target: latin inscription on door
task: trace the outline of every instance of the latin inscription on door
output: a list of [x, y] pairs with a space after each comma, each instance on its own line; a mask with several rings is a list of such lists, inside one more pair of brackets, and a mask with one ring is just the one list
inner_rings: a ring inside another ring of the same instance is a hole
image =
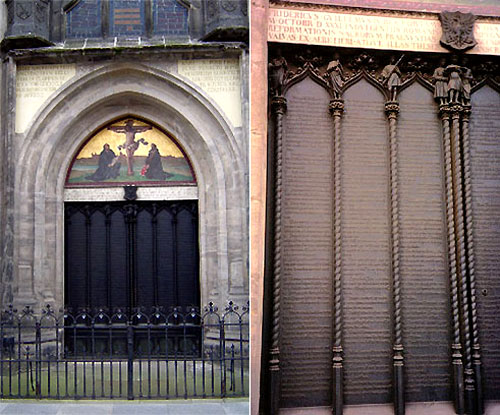
[[307, 77], [287, 93], [288, 107], [283, 151], [284, 175], [283, 242], [283, 400], [287, 406], [309, 406], [317, 402], [327, 405], [330, 400], [331, 364], [330, 354], [332, 294], [331, 283], [332, 209], [331, 192], [332, 188], [331, 137], [332, 122], [328, 113], [329, 97], [327, 91]]

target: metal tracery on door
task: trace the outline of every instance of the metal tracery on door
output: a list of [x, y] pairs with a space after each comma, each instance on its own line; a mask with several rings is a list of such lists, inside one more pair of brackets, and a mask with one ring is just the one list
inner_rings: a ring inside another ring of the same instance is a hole
[[[157, 310], [168, 312], [177, 307], [183, 309], [200, 306], [197, 216], [197, 201], [183, 201], [179, 202], [145, 202], [67, 203], [65, 207], [65, 305], [74, 313], [80, 310], [96, 312], [102, 309], [112, 313], [118, 310], [131, 314], [135, 311], [142, 310], [148, 313]], [[85, 347], [86, 334], [83, 328], [77, 339], [68, 343], [75, 352]], [[193, 332], [194, 338], [199, 336]]]

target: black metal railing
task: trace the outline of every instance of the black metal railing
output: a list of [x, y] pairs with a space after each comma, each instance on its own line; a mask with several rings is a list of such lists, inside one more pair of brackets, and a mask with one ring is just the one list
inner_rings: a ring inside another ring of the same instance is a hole
[[49, 305], [38, 315], [29, 305], [19, 312], [11, 306], [0, 315], [0, 398], [103, 399], [156, 399], [248, 396], [249, 334], [249, 315], [248, 306], [240, 308], [230, 301], [221, 312], [212, 302], [202, 310], [193, 307], [172, 309], [167, 312], [158, 307], [148, 311], [138, 308], [129, 314], [115, 309], [112, 313], [104, 309], [55, 312]]

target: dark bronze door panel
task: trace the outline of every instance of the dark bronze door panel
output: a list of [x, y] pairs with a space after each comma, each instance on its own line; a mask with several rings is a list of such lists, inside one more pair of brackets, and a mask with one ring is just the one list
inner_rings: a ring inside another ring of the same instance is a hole
[[[141, 310], [150, 315], [155, 309], [168, 315], [174, 307], [181, 307], [182, 311], [191, 306], [199, 307], [199, 273], [197, 223], [197, 202], [193, 201], [177, 202], [66, 203], [65, 208], [66, 253], [65, 258], [65, 303], [75, 316], [83, 309], [92, 317], [102, 308], [109, 317], [121, 310], [130, 317]], [[125, 326], [114, 328], [112, 341], [109, 330], [99, 331], [99, 318], [94, 328], [88, 318], [65, 322], [71, 327], [66, 332], [66, 353], [83, 355], [96, 346], [113, 354], [123, 354], [127, 351]], [[170, 338], [169, 353], [198, 353], [199, 337], [201, 333], [197, 330], [188, 333], [174, 327], [169, 332]], [[134, 350], [136, 354], [146, 353], [141, 345], [149, 338], [154, 347], [148, 353], [162, 353], [166, 351], [165, 338], [165, 329], [152, 328], [150, 332], [138, 325], [135, 330]], [[186, 351], [185, 338], [192, 338], [191, 347]], [[178, 344], [176, 334], [185, 341]]]
[[342, 256], [345, 377], [345, 400], [347, 404], [384, 403], [391, 401], [391, 333], [390, 244], [389, 195], [387, 123], [384, 113], [384, 97], [378, 90], [363, 79], [344, 92], [345, 112], [342, 122], [341, 154], [342, 224], [341, 228]]
[[500, 310], [500, 255], [500, 85], [494, 73], [486, 71], [486, 57], [476, 56], [458, 63], [455, 57], [403, 53], [397, 57], [386, 52], [295, 46], [285, 50], [274, 45], [269, 50], [270, 134], [269, 138], [268, 221], [266, 268], [264, 341], [263, 401], [268, 400], [271, 415], [279, 413], [279, 407], [331, 406], [334, 413], [343, 413], [343, 405], [393, 403], [395, 413], [404, 414], [405, 402], [454, 401], [456, 413], [482, 413], [484, 399], [500, 400]]
[[291, 88], [287, 95], [288, 104], [286, 130], [283, 145], [283, 162], [284, 168], [283, 191], [284, 203], [282, 212], [283, 234], [282, 250], [283, 254], [283, 355], [283, 388], [282, 392], [283, 406], [301, 406], [328, 405], [331, 400], [331, 364], [330, 347], [332, 332], [331, 248], [332, 244], [332, 210], [331, 191], [332, 187], [331, 120], [327, 110], [329, 99], [327, 91], [307, 77]]
[[128, 311], [135, 307], [163, 307], [166, 311], [170, 306], [199, 306], [198, 248], [197, 227], [197, 203], [192, 201], [180, 202], [157, 202], [69, 203], [65, 205], [66, 244], [65, 267], [65, 302], [67, 307], [93, 309], [101, 307], [111, 310], [118, 308]]
[[453, 397], [449, 357], [451, 353], [450, 347], [451, 329], [450, 318], [451, 314], [447, 251], [446, 224], [443, 219], [446, 213], [445, 196], [443, 189], [444, 178], [441, 122], [437, 116], [432, 92], [416, 82], [399, 94], [400, 107], [399, 122], [400, 133], [398, 137], [400, 215], [401, 231], [400, 235], [402, 295], [405, 353], [406, 396], [408, 401], [451, 401]]
[[474, 245], [475, 251], [474, 274], [477, 281], [476, 297], [477, 301], [477, 312], [473, 322], [480, 334], [481, 355], [485, 389], [485, 399], [500, 400], [500, 241], [500, 93], [485, 85], [471, 96], [473, 108], [470, 131], [472, 192], [472, 202], [474, 225]]

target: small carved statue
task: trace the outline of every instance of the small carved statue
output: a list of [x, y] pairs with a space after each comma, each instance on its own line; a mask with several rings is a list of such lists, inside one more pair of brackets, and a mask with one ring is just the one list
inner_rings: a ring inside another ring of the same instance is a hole
[[391, 56], [390, 60], [390, 64], [386, 65], [383, 69], [381, 75], [383, 82], [389, 90], [391, 94], [391, 101], [396, 101], [398, 89], [401, 84], [401, 73], [398, 64], [401, 59], [397, 63], [395, 57], [395, 56]]
[[287, 70], [287, 64], [286, 59], [282, 56], [280, 48], [278, 49], [276, 57], [271, 60], [268, 66], [269, 70], [270, 91], [273, 96], [281, 96], [283, 91], [283, 87], [286, 76]]
[[438, 103], [440, 105], [445, 105], [448, 97], [448, 84], [447, 86], [448, 79], [445, 73], [445, 69], [446, 59], [442, 57], [439, 62], [439, 67], [435, 69], [433, 74], [432, 81], [434, 85], [434, 98]]
[[334, 99], [340, 99], [345, 79], [342, 66], [339, 60], [339, 54], [335, 52], [334, 56], [334, 60], [330, 61], [327, 67], [327, 72], [332, 90], [333, 91]]
[[465, 56], [462, 60], [462, 89], [463, 93], [462, 94], [462, 101], [463, 105], [468, 106], [470, 105], [471, 94], [471, 90], [472, 86], [471, 84], [473, 77], [471, 69], [465, 66], [468, 64], [468, 60]]
[[461, 77], [462, 72], [462, 68], [458, 64], [458, 58], [455, 54], [451, 58], [451, 64], [445, 68], [445, 73], [448, 77], [448, 91], [449, 103], [460, 103], [463, 91], [463, 85]]

